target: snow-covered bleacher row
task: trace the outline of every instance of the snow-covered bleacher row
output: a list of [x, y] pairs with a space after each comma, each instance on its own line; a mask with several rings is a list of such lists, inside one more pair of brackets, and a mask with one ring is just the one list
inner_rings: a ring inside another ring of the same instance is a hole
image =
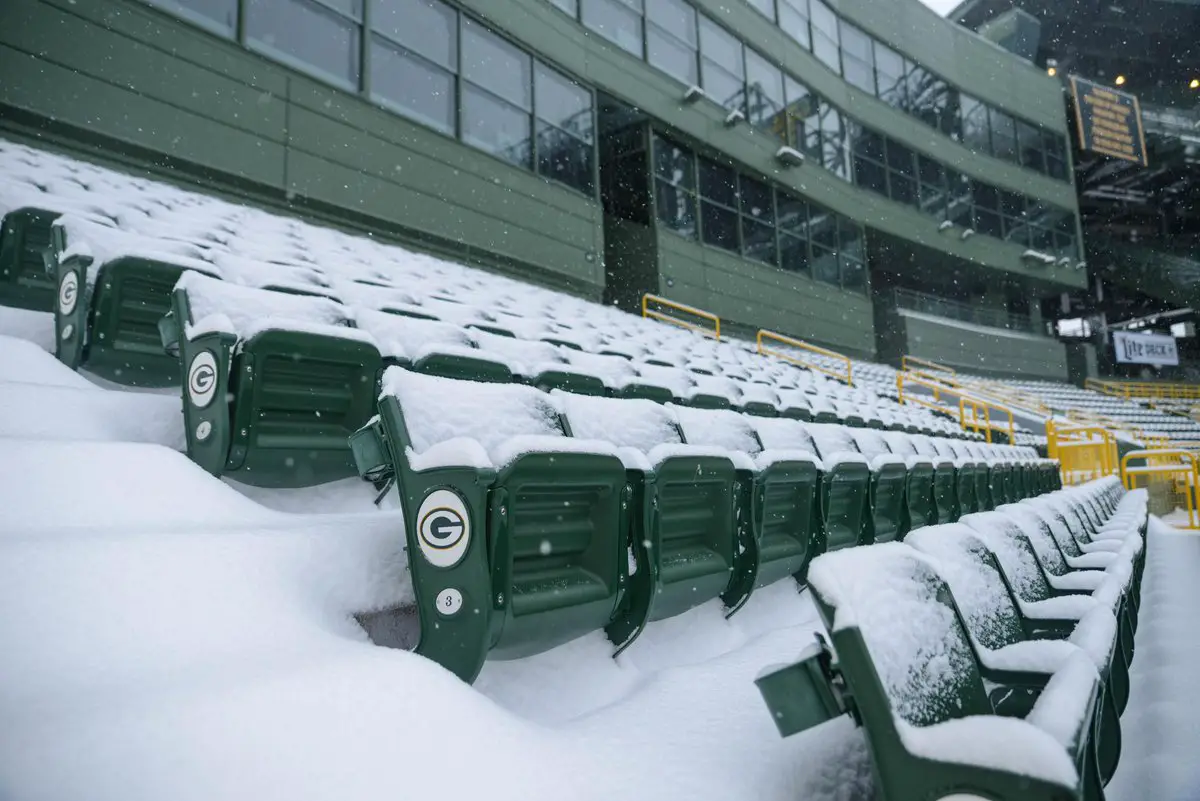
[[1183, 442], [1200, 440], [1200, 425], [1189, 418], [1154, 408], [1144, 399], [1123, 399], [1061, 383], [1041, 381], [1027, 381], [1013, 380], [1011, 384], [1021, 390], [1041, 398], [1046, 405], [1060, 412], [1073, 411], [1091, 415], [1121, 424], [1148, 437], [1164, 437], [1172, 441]]

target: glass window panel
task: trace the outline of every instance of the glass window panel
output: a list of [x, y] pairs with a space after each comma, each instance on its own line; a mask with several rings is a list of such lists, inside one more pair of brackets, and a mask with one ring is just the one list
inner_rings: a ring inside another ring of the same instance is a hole
[[942, 164], [923, 156], [918, 156], [918, 177], [919, 181], [918, 194], [919, 205], [922, 211], [940, 219], [944, 219], [947, 193], [945, 170]]
[[[788, 144], [801, 151], [808, 152], [806, 128], [817, 125], [818, 101], [817, 96], [801, 83], [785, 75], [785, 96], [787, 107]], [[819, 133], [817, 139], [819, 147]]]
[[643, 57], [643, 45], [642, 22], [640, 12], [617, 0], [581, 0], [581, 21], [586, 27], [625, 50], [639, 57]]
[[539, 122], [537, 126], [537, 167], [539, 174], [570, 186], [588, 195], [594, 194], [594, 145], [548, 123]]
[[960, 95], [962, 139], [964, 145], [977, 152], [987, 154], [991, 152], [990, 138], [987, 106], [969, 95]]
[[889, 195], [892, 200], [907, 205], [917, 205], [918, 200], [917, 193], [917, 184], [912, 177], [901, 173], [889, 171], [889, 184], [890, 190]]
[[741, 210], [743, 214], [773, 226], [775, 222], [775, 214], [773, 193], [770, 185], [741, 175], [739, 179]]
[[998, 189], [988, 184], [978, 181], [972, 181], [972, 191], [973, 201], [976, 207], [992, 212], [999, 212], [1000, 208], [999, 193]]
[[699, 84], [696, 51], [674, 37], [663, 33], [657, 28], [648, 26], [647, 36], [648, 61], [653, 66], [689, 86]]
[[812, 257], [811, 262], [812, 275], [815, 279], [836, 286], [840, 286], [840, 269], [836, 252], [812, 243], [811, 248]]
[[807, 0], [779, 0], [778, 9], [778, 27], [804, 48], [809, 49], [811, 45], [808, 14]]
[[699, 185], [701, 197], [708, 201], [712, 201], [736, 210], [738, 206], [737, 187], [737, 174], [733, 169], [702, 158], [698, 160], [699, 172]]
[[866, 290], [867, 276], [865, 265], [859, 261], [848, 259], [843, 256], [841, 262], [842, 279], [841, 284], [842, 288], [848, 290], [862, 292]]
[[526, 110], [531, 109], [532, 91], [532, 60], [529, 55], [469, 19], [464, 19], [462, 27], [462, 67], [463, 77], [480, 87], [488, 90], [514, 105]]
[[361, 29], [356, 23], [308, 0], [249, 0], [246, 12], [246, 36], [252, 42], [266, 46], [341, 82], [358, 88], [360, 74], [359, 53]]
[[848, 218], [842, 217], [839, 222], [839, 253], [844, 258], [849, 258], [856, 261], [862, 261], [864, 257], [864, 236], [862, 226]]
[[701, 85], [708, 97], [715, 102], [728, 109], [736, 109], [744, 111], [746, 96], [746, 89], [743, 77], [733, 75], [722, 69], [706, 59], [701, 60]]
[[710, 202], [701, 200], [701, 223], [702, 239], [704, 243], [735, 252], [739, 251], [738, 236], [738, 216], [736, 212]]
[[904, 59], [895, 51], [877, 41], [874, 44], [874, 58], [878, 97], [885, 102], [894, 107], [907, 108], [907, 99], [905, 79]]
[[[780, 69], [752, 50], [746, 49], [747, 94], [747, 118], [750, 123], [759, 127], [770, 129], [776, 125], [776, 121], [785, 106], [784, 98], [783, 75]], [[780, 135], [785, 133], [781, 122], [778, 126]]]
[[1023, 121], [1016, 120], [1016, 128], [1020, 159], [1020, 163], [1024, 166], [1041, 172], [1045, 171], [1042, 149], [1042, 137], [1039, 129]]
[[972, 225], [972, 185], [968, 178], [950, 169], [946, 169], [948, 199], [946, 210], [946, 219], [961, 227], [968, 227]]
[[659, 177], [690, 190], [695, 190], [695, 164], [692, 152], [660, 136], [655, 136], [654, 143], [655, 171]]
[[578, 17], [578, 0], [549, 0], [553, 5], [574, 18]]
[[670, 35], [695, 48], [697, 44], [697, 15], [695, 9], [688, 3], [683, 0], [652, 0], [645, 8], [647, 21], [657, 26]]
[[1014, 122], [1012, 117], [992, 107], [989, 112], [989, 123], [992, 147], [992, 154], [998, 158], [1015, 162], [1017, 158], [1017, 149]]
[[838, 17], [820, 0], [811, 0], [810, 7], [810, 19], [812, 34], [812, 48], [814, 55], [834, 71], [840, 73], [838, 25]]
[[588, 142], [593, 141], [593, 100], [592, 93], [566, 76], [538, 62], [535, 68], [535, 104], [538, 117], [555, 125]]
[[807, 238], [808, 217], [808, 203], [802, 199], [781, 191], [777, 193], [777, 224], [781, 231], [802, 238]]
[[873, 65], [872, 59], [873, 41], [867, 34], [860, 29], [842, 20], [840, 26], [840, 42], [843, 53], [865, 63]]
[[781, 233], [779, 237], [780, 267], [786, 270], [796, 272], [807, 272], [809, 268], [808, 251], [808, 244], [806, 239], [785, 235]]
[[775, 236], [775, 228], [771, 225], [760, 222], [748, 217], [742, 217], [743, 255], [758, 261], [773, 265], [778, 264]]
[[697, 236], [696, 213], [696, 200], [694, 194], [660, 179], [655, 180], [657, 216], [660, 222], [669, 229], [692, 238]]
[[876, 91], [874, 70], [869, 64], [847, 56], [843, 55], [842, 63], [843, 73], [846, 81], [852, 85], [870, 94], [874, 95]]
[[453, 8], [437, 0], [374, 0], [371, 21], [374, 30], [448, 70], [456, 71], [458, 66], [457, 51], [457, 13]]
[[463, 140], [483, 150], [519, 166], [530, 167], [531, 153], [531, 122], [529, 113], [469, 84], [464, 83], [462, 87], [462, 136]]
[[228, 36], [233, 36], [236, 32], [238, 8], [238, 0], [149, 0], [152, 4], [163, 8], [204, 25], [204, 27], [218, 30]]
[[774, 0], [748, 0], [750, 5], [762, 14], [772, 20], [775, 20], [775, 5]]
[[886, 139], [886, 163], [889, 169], [909, 177], [915, 175], [914, 155], [911, 150], [896, 140]]
[[727, 72], [740, 77], [744, 77], [743, 47], [741, 41], [723, 28], [704, 16], [700, 16], [699, 22], [700, 40], [700, 49], [704, 58], [717, 64]]
[[403, 114], [440, 131], [453, 135], [455, 130], [455, 81], [453, 73], [435, 65], [376, 35], [371, 51], [372, 69], [371, 90], [373, 95]]
[[887, 171], [882, 165], [857, 156], [854, 159], [854, 181], [856, 185], [886, 196], [887, 192]]
[[843, 178], [848, 178], [848, 164], [846, 154], [845, 132], [843, 118], [837, 109], [822, 102], [820, 119], [821, 137], [822, 162], [826, 168]]
[[960, 97], [958, 90], [951, 86], [947, 85], [939, 110], [939, 119], [937, 127], [945, 134], [956, 141], [961, 141], [962, 134], [959, 107]]
[[865, 128], [860, 127], [854, 139], [853, 149], [856, 156], [872, 160], [881, 164], [885, 162], [885, 138], [881, 135]]

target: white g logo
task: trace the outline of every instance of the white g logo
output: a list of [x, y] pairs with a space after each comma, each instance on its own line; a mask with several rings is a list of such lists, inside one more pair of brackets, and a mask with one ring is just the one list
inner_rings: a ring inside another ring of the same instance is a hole
[[449, 568], [458, 563], [466, 553], [470, 540], [470, 523], [465, 504], [460, 496], [452, 491], [441, 489], [430, 493], [424, 500], [417, 514], [417, 532], [420, 549], [426, 560], [436, 567]]
[[187, 390], [192, 403], [198, 408], [203, 409], [212, 402], [217, 384], [217, 374], [215, 358], [211, 352], [206, 350], [196, 355], [193, 359], [189, 368], [187, 378]]
[[59, 309], [63, 315], [70, 315], [76, 307], [78, 296], [78, 276], [76, 272], [70, 271], [65, 274], [60, 284], [59, 293]]

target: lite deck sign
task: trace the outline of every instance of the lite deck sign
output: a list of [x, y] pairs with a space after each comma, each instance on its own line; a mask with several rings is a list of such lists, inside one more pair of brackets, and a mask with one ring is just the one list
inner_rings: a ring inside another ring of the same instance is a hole
[[1112, 336], [1117, 362], [1158, 365], [1179, 365], [1175, 338], [1168, 335], [1115, 331]]
[[1070, 80], [1074, 101], [1079, 140], [1082, 149], [1147, 166], [1148, 162], [1140, 107], [1137, 97], [1071, 75]]

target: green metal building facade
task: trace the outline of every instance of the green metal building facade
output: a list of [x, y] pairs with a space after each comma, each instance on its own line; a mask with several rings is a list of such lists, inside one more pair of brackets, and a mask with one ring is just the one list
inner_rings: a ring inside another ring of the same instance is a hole
[[[1041, 71], [936, 15], [913, 0], [258, 0], [7, 0], [0, 9], [0, 130], [345, 227], [361, 229], [588, 297], [629, 305], [646, 290], [709, 309], [738, 327], [774, 329], [867, 357], [934, 354], [968, 369], [1065, 377], [1063, 346], [1038, 332], [1040, 301], [1086, 284], [1060, 84]], [[917, 292], [932, 292], [958, 308], [982, 308], [1016, 321], [1021, 337], [998, 337], [987, 325], [942, 323], [936, 308], [903, 301]]]

